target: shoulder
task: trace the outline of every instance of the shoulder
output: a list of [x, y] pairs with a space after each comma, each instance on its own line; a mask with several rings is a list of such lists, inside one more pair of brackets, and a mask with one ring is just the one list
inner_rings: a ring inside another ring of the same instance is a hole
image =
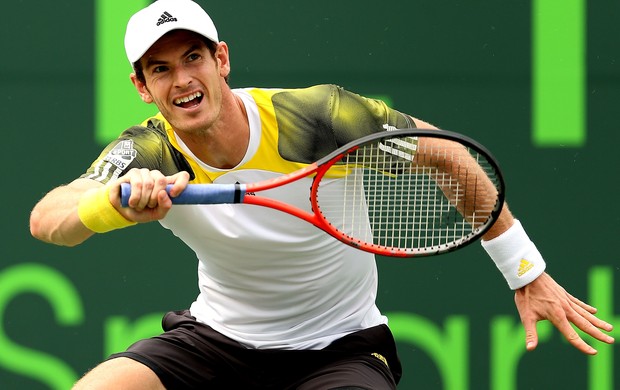
[[93, 178], [104, 183], [123, 175], [131, 168], [139, 168], [156, 169], [169, 176], [182, 170], [189, 172], [192, 179], [194, 175], [189, 164], [182, 154], [170, 143], [164, 122], [156, 118], [150, 118], [141, 125], [128, 128], [106, 147], [85, 173], [80, 177]]
[[289, 89], [284, 89], [274, 90], [273, 99], [281, 100], [293, 98], [299, 102], [304, 102], [307, 104], [323, 104], [333, 101], [331, 100], [338, 96], [341, 91], [345, 91], [340, 87], [333, 84], [321, 84], [303, 88]]
[[343, 89], [337, 85], [331, 84], [320, 84], [307, 87], [297, 88], [263, 88], [253, 87], [233, 90], [234, 93], [241, 94], [248, 94], [257, 100], [261, 100], [266, 99], [277, 102], [281, 102], [290, 99], [294, 99], [297, 103], [304, 102], [307, 104], [323, 104], [338, 95]]

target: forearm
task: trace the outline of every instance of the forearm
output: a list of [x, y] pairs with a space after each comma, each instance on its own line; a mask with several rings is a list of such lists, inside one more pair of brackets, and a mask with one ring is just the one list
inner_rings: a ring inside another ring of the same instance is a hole
[[506, 231], [512, 226], [514, 222], [514, 218], [507, 204], [505, 202], [499, 216], [495, 223], [491, 227], [482, 237], [483, 240], [487, 241], [497, 237]]
[[33, 237], [46, 242], [64, 246], [74, 246], [81, 243], [93, 235], [95, 233], [87, 228], [81, 221], [78, 215], [78, 204], [83, 193], [90, 189], [102, 186], [100, 183], [86, 179], [78, 179], [69, 184], [56, 188], [48, 193], [39, 201], [31, 212], [30, 221], [30, 230]]
[[[420, 137], [415, 162], [425, 167], [434, 167], [430, 174], [449, 201], [474, 228], [486, 222], [497, 205], [497, 189], [486, 173], [466, 148], [452, 141], [430, 137]], [[543, 258], [525, 232], [521, 224], [515, 220], [507, 205], [504, 204], [496, 221], [483, 236], [483, 246], [504, 276], [511, 288], [515, 289], [530, 283], [544, 271], [545, 265]]]

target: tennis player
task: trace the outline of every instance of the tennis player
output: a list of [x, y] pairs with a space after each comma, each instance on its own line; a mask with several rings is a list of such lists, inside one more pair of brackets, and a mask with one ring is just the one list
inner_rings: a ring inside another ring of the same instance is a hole
[[[431, 127], [428, 123], [332, 85], [320, 85], [302, 89], [231, 89], [227, 82], [231, 69], [228, 44], [220, 40], [212, 20], [200, 6], [189, 0], [159, 0], [133, 15], [126, 28], [125, 49], [134, 71], [130, 77], [144, 103], [155, 103], [160, 113], [125, 131], [100, 154], [82, 176], [49, 192], [35, 207], [31, 215], [31, 232], [35, 238], [58, 245], [75, 246], [96, 234], [156, 220], [180, 238], [198, 257], [199, 295], [187, 310], [166, 313], [161, 335], [138, 342], [95, 367], [76, 384], [74, 389], [395, 389], [402, 369], [387, 321], [376, 305], [377, 271], [374, 256], [343, 244], [305, 222], [268, 208], [236, 205], [173, 207], [164, 187], [172, 183], [171, 197], [178, 195], [189, 183], [248, 183], [291, 172], [356, 138], [382, 129], [384, 125], [398, 127]], [[520, 224], [505, 207], [498, 222], [485, 234], [483, 244], [516, 295], [516, 303], [526, 331], [526, 344], [529, 351], [537, 346], [536, 321], [549, 319], [577, 349], [587, 354], [597, 353], [571, 328], [571, 323], [596, 339], [612, 344], [611, 325], [595, 317], [596, 309], [572, 297], [545, 272], [545, 262]], [[295, 186], [269, 195], [303, 207], [308, 188], [300, 196]], [[120, 207], [119, 190], [121, 182], [131, 183], [130, 208]]]

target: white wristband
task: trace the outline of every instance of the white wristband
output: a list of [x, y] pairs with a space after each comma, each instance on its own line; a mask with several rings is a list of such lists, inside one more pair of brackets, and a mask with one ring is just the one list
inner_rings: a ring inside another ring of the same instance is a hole
[[515, 219], [513, 225], [507, 230], [499, 236], [487, 241], [481, 241], [482, 246], [492, 259], [508, 283], [509, 287], [514, 290], [522, 287], [530, 283], [545, 271], [546, 265], [540, 253], [532, 241], [530, 240], [520, 222]]

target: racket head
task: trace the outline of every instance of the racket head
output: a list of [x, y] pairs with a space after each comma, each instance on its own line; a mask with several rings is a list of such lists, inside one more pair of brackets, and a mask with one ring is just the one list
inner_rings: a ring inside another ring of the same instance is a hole
[[449, 252], [465, 246], [479, 239], [496, 221], [504, 204], [505, 184], [499, 165], [489, 150], [474, 140], [461, 134], [445, 130], [411, 128], [380, 132], [359, 139], [346, 145], [317, 162], [319, 167], [311, 189], [311, 201], [314, 212], [320, 221], [317, 225], [343, 242], [359, 249], [380, 255], [394, 257], [413, 257], [434, 255]]

